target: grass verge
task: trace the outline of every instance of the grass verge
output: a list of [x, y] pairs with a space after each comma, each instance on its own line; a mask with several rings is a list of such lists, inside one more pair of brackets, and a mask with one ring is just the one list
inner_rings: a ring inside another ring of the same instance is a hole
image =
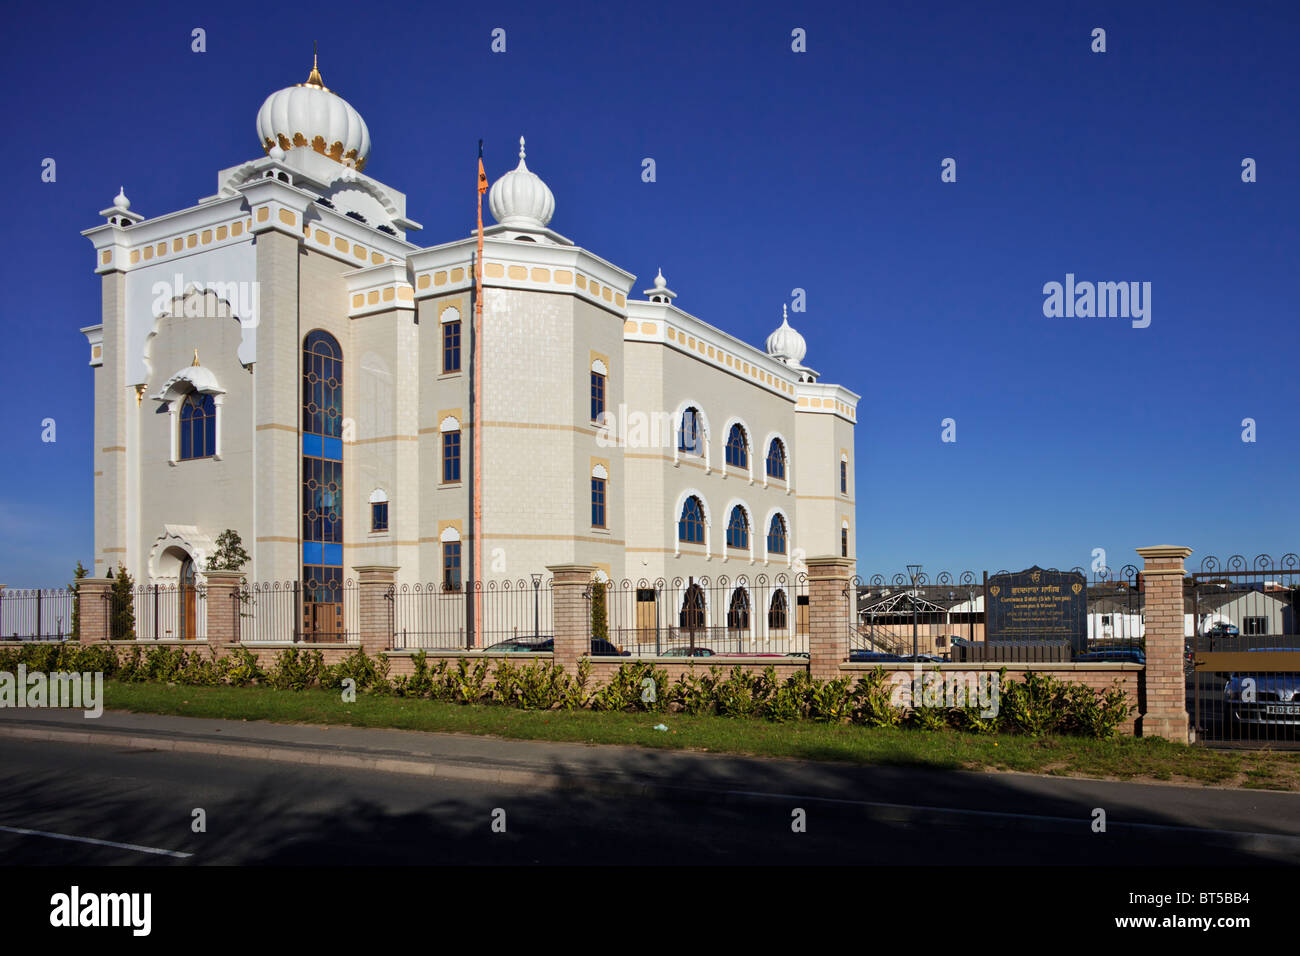
[[[778, 724], [765, 721], [650, 713], [600, 713], [589, 711], [528, 711], [503, 706], [451, 704], [426, 700], [360, 695], [355, 703], [345, 703], [337, 692], [316, 689], [293, 692], [259, 688], [207, 687], [110, 681], [106, 681], [105, 702], [110, 709], [180, 716], [284, 723], [327, 724], [494, 736], [513, 739], [624, 745], [799, 759], [956, 770], [1017, 771], [1106, 779], [1159, 781], [1279, 790], [1300, 790], [1300, 754], [1267, 751], [1227, 752], [1175, 744], [1164, 740], [1123, 737], [1104, 741], [1065, 737], [1030, 738], [1010, 735], [981, 736], [953, 731], [932, 732], [799, 722]], [[668, 731], [653, 729], [662, 722]]]

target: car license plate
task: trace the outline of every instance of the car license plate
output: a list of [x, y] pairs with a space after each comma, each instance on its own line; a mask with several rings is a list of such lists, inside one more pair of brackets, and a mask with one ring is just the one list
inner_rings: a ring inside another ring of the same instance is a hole
[[1300, 715], [1300, 704], [1278, 704], [1274, 705], [1266, 705], [1265, 712], [1268, 715]]

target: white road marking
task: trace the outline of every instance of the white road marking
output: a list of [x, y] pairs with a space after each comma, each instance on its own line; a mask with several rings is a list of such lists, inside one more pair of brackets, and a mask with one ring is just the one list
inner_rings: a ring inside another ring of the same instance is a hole
[[56, 833], [38, 830], [11, 827], [0, 825], [0, 832], [5, 832], [28, 836], [38, 836], [69, 841], [109, 847], [178, 858], [189, 858], [193, 854], [184, 852], [149, 847], [138, 845]]

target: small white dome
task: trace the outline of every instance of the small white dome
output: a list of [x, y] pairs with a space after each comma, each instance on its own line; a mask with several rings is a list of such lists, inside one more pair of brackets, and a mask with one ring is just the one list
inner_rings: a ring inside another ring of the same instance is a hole
[[124, 192], [124, 187], [120, 187], [119, 192], [113, 201], [114, 207], [122, 211], [127, 211], [130, 207], [130, 202]]
[[527, 168], [525, 161], [524, 139], [521, 135], [518, 166], [498, 179], [492, 186], [489, 195], [489, 202], [491, 213], [498, 223], [507, 227], [526, 228], [543, 228], [548, 224], [555, 210], [555, 199], [549, 187], [534, 173]]
[[783, 304], [783, 322], [766, 340], [766, 351], [772, 357], [788, 365], [800, 366], [807, 350], [806, 342], [802, 335], [789, 325], [786, 307]]
[[258, 137], [267, 153], [277, 147], [286, 152], [295, 148], [310, 148], [344, 165], [360, 170], [364, 169], [371, 147], [370, 133], [362, 117], [348, 102], [324, 86], [320, 73], [315, 65], [305, 83], [283, 89], [271, 94], [262, 105], [257, 116]]

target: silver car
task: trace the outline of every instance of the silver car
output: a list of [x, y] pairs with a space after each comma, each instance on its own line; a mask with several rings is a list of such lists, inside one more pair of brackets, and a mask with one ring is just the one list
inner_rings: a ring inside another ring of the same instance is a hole
[[[1289, 672], [1265, 673], [1231, 673], [1224, 687], [1224, 699], [1225, 713], [1231, 721], [1243, 724], [1262, 726], [1300, 727], [1300, 673]], [[1299, 648], [1250, 648], [1251, 652], [1296, 652]]]

